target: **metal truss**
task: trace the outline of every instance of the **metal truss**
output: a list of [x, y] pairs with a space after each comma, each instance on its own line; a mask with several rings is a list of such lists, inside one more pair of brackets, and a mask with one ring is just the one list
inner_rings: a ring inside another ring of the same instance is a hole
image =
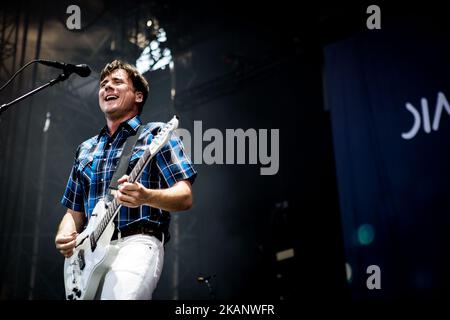
[[0, 80], [3, 81], [11, 76], [16, 69], [17, 51], [19, 33], [20, 9], [8, 11], [8, 8], [4, 8], [2, 13], [0, 12], [0, 75]]

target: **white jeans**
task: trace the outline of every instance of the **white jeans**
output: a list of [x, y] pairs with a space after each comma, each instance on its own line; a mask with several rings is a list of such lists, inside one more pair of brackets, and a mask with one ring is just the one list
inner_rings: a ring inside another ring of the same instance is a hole
[[153, 236], [139, 234], [127, 237], [111, 242], [111, 245], [116, 245], [118, 249], [118, 253], [109, 270], [106, 274], [103, 282], [100, 286], [97, 296], [102, 300], [150, 300], [158, 282], [162, 271], [164, 256], [164, 247], [162, 242]]

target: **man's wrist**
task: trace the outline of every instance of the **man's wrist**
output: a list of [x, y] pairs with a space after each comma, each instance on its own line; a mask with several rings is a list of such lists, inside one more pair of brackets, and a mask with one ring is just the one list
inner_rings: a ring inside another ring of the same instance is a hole
[[59, 229], [56, 234], [57, 236], [60, 235], [65, 235], [70, 234], [77, 231], [78, 230], [71, 228], [66, 228], [68, 227], [60, 229]]
[[149, 188], [146, 188], [146, 202], [145, 204], [149, 206], [151, 206], [152, 205], [152, 201], [154, 197], [154, 190]]

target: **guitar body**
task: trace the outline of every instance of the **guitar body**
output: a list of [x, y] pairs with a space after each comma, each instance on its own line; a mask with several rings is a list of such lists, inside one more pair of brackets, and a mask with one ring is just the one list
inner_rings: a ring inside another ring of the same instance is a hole
[[70, 300], [90, 300], [94, 298], [100, 282], [114, 259], [116, 252], [115, 247], [110, 245], [110, 240], [114, 232], [114, 222], [111, 220], [98, 240], [95, 247], [92, 246], [91, 238], [97, 227], [106, 213], [104, 200], [100, 200], [95, 207], [91, 218], [85, 230], [77, 236], [76, 243], [76, 247], [72, 256], [65, 259], [64, 270], [64, 277], [66, 294], [66, 298]]

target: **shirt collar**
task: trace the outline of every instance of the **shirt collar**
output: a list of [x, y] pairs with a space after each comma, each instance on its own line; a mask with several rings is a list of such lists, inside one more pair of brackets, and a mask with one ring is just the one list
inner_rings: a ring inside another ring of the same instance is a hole
[[[140, 118], [139, 115], [135, 115], [135, 116], [121, 123], [118, 128], [117, 132], [121, 127], [130, 129], [136, 133], [138, 129], [141, 124], [142, 123]], [[97, 137], [97, 142], [104, 135], [109, 135], [109, 133], [107, 125], [105, 125], [100, 131], [99, 135]]]

